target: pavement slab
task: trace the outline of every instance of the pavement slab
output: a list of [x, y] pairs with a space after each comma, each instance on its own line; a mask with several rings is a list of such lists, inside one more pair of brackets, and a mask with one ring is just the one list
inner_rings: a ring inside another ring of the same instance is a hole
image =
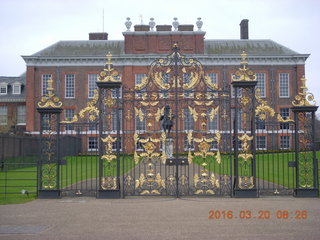
[[137, 240], [146, 239], [150, 240], [199, 239], [275, 239], [319, 239], [320, 233], [320, 198], [301, 198], [273, 196], [254, 199], [218, 198], [197, 198], [143, 197], [130, 197], [123, 199], [98, 199], [90, 197], [80, 197], [56, 199], [39, 199], [25, 204], [13, 205], [0, 205], [0, 239], [10, 240], [59, 239], [88, 239]]

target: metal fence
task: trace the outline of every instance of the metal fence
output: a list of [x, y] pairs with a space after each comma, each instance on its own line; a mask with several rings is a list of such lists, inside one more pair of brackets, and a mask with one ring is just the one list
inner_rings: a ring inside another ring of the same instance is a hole
[[[33, 136], [0, 135], [0, 198], [3, 199], [12, 198], [27, 197], [38, 194], [38, 168], [40, 157], [40, 138]], [[61, 162], [62, 167], [64, 163], [63, 159], [69, 156], [75, 156], [82, 152], [82, 142], [80, 137], [76, 135], [71, 136], [67, 135], [60, 136]]]
[[22, 136], [0, 135], [0, 198], [9, 198], [15, 195], [19, 195], [17, 196], [37, 194], [37, 163], [39, 155], [39, 147], [40, 139], [37, 137], [26, 136]]

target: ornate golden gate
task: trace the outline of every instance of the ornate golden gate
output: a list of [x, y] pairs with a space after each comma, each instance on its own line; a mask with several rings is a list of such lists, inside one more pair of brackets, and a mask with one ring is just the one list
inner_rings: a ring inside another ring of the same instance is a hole
[[[202, 66], [198, 60], [186, 57], [180, 53], [177, 44], [174, 44], [171, 55], [156, 60], [151, 64], [148, 74], [138, 81], [133, 89], [123, 86], [123, 95], [122, 104], [123, 118], [122, 135], [123, 147], [122, 151], [125, 155], [133, 157], [133, 161], [125, 161], [123, 167], [127, 170], [123, 177], [123, 191], [125, 195], [173, 195], [177, 196], [186, 195], [231, 195], [231, 169], [232, 165], [231, 154], [230, 89], [227, 87], [219, 88], [213, 77], [205, 74]], [[163, 122], [166, 118], [172, 125], [171, 132], [165, 131]]]

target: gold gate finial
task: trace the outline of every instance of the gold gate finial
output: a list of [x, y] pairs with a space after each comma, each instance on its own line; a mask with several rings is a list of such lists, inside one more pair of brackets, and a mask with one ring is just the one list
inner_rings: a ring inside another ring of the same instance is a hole
[[241, 64], [245, 65], [243, 64], [248, 64], [247, 59], [247, 55], [245, 51], [243, 51], [241, 55], [241, 56], [242, 59]]
[[98, 74], [97, 82], [121, 82], [121, 76], [118, 72], [118, 71], [113, 68], [113, 65], [111, 59], [112, 59], [112, 55], [109, 51], [106, 55], [107, 59], [107, 61], [105, 65], [104, 70], [100, 72], [99, 76]]
[[316, 102], [315, 103], [314, 97], [312, 93], [308, 92], [308, 88], [306, 86], [306, 80], [307, 80], [304, 75], [303, 75], [300, 80], [301, 82], [300, 92], [298, 94], [292, 102], [292, 105], [295, 106], [315, 106]]
[[40, 100], [37, 105], [38, 105], [39, 108], [60, 108], [62, 105], [62, 103], [59, 98], [54, 93], [53, 82], [52, 78], [49, 78], [47, 81], [48, 86], [46, 87], [47, 92]]
[[245, 82], [252, 81], [256, 81], [256, 75], [252, 70], [247, 67], [248, 63], [247, 58], [247, 54], [244, 50], [240, 55], [241, 56], [241, 60], [240, 64], [241, 66], [235, 73], [232, 77], [232, 81], [247, 81]]

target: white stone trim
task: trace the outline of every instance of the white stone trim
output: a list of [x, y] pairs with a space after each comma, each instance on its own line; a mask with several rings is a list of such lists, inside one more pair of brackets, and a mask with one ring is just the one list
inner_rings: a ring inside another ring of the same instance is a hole
[[[23, 57], [28, 67], [29, 66], [96, 66], [103, 67], [106, 60], [104, 56], [98, 57], [51, 57], [39, 57], [25, 56]], [[309, 54], [298, 54], [300, 55], [288, 56], [249, 56], [248, 59], [249, 66], [274, 65], [272, 66], [287, 65], [294, 65], [305, 64], [305, 62], [309, 56]], [[155, 60], [162, 57], [164, 57], [167, 55], [152, 55], [146, 54], [142, 55], [134, 54], [126, 54], [128, 55], [113, 56], [113, 66], [148, 66]], [[232, 55], [215, 55], [217, 56], [209, 55], [186, 55], [186, 57], [191, 58], [195, 58], [201, 62], [205, 66], [230, 66], [239, 65], [241, 60], [240, 56]]]

